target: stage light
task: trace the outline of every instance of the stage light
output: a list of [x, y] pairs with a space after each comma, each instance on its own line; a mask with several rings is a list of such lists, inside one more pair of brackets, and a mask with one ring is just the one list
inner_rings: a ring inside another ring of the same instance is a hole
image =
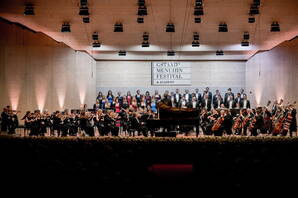
[[196, 6], [194, 9], [194, 15], [196, 16], [200, 16], [204, 15], [203, 7], [201, 6]]
[[147, 7], [145, 6], [140, 6], [138, 9], [138, 15], [141, 16], [146, 16], [148, 14], [147, 11]]
[[244, 32], [243, 39], [245, 40], [249, 40], [250, 38], [250, 36], [248, 32]]
[[196, 32], [194, 32], [193, 37], [194, 40], [199, 40], [199, 34]]
[[248, 22], [251, 23], [255, 23], [255, 18], [252, 16], [248, 18]]
[[140, 17], [137, 18], [137, 23], [144, 23], [144, 18]]
[[80, 0], [80, 5], [83, 6], [87, 6], [88, 2], [87, 0]]
[[114, 32], [123, 32], [123, 27], [122, 23], [116, 23], [114, 27]]
[[142, 46], [143, 47], [150, 47], [150, 45], [149, 41], [143, 41]]
[[99, 40], [99, 37], [97, 32], [94, 32], [92, 35], [92, 39], [95, 40]]
[[119, 56], [126, 56], [126, 51], [124, 51], [120, 50], [118, 53]]
[[279, 26], [278, 22], [273, 22], [271, 25], [271, 30], [269, 31], [274, 32], [280, 32], [280, 24]]
[[260, 0], [253, 0], [253, 4], [257, 6], [260, 6], [260, 2], [261, 4]]
[[195, 17], [194, 20], [195, 23], [201, 23], [201, 18], [199, 17]]
[[203, 5], [203, 1], [201, 0], [196, 0], [195, 2], [195, 6], [202, 6]]
[[87, 17], [83, 17], [83, 22], [86, 23], [90, 23], [90, 19], [87, 15]]
[[101, 43], [98, 41], [94, 41], [92, 45], [94, 49], [95, 48], [100, 48], [101, 47]]
[[167, 53], [167, 56], [175, 56], [175, 52], [173, 50], [169, 50]]
[[64, 22], [62, 25], [61, 32], [71, 32], [70, 25], [68, 22]]
[[144, 41], [148, 41], [149, 39], [149, 33], [145, 32], [143, 34], [143, 39]]
[[244, 40], [241, 42], [241, 46], [246, 47], [250, 46], [249, 45], [249, 41], [245, 40]]
[[87, 6], [81, 6], [80, 8], [79, 15], [84, 16], [88, 16], [89, 15], [89, 11]]
[[145, 4], [145, 0], [138, 0], [138, 6], [145, 6], [146, 2]]
[[195, 40], [192, 42], [192, 47], [199, 47], [200, 45], [199, 41]]
[[34, 11], [34, 7], [33, 4], [28, 3], [28, 4], [25, 5], [24, 15], [35, 15]]
[[259, 14], [259, 7], [256, 5], [252, 4], [250, 8], [250, 10], [249, 14], [251, 15], [255, 15]]
[[175, 32], [175, 25], [172, 23], [168, 23], [166, 27], [166, 32]]
[[225, 53], [221, 50], [217, 50], [216, 53], [217, 56], [223, 56], [224, 54]]
[[228, 27], [226, 23], [220, 23], [219, 26], [218, 32], [228, 32]]

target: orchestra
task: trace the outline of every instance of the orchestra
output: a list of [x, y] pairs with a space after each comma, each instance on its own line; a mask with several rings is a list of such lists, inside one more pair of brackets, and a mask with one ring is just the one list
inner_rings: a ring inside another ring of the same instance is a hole
[[[107, 96], [99, 92], [93, 109], [71, 110], [57, 111], [51, 114], [47, 111], [42, 112], [38, 110], [33, 112], [27, 111], [21, 120], [24, 124], [24, 134], [31, 136], [44, 136], [49, 132], [50, 136], [64, 137], [69, 136], [100, 136], [136, 136], [154, 136], [155, 132], [172, 130], [179, 131], [187, 136], [190, 131], [195, 131], [197, 138], [200, 134], [210, 136], [227, 136], [231, 135], [240, 136], [256, 136], [260, 135], [285, 136], [291, 136], [297, 131], [296, 114], [296, 102], [284, 105], [283, 100], [275, 101], [271, 106], [271, 101], [268, 101], [267, 106], [251, 109], [251, 105], [243, 89], [238, 93], [234, 94], [230, 87], [223, 99], [218, 89], [213, 96], [208, 87], [206, 87], [202, 95], [196, 88], [194, 93], [190, 93], [187, 89], [184, 94], [180, 94], [179, 88], [170, 94], [167, 90], [162, 97], [156, 90], [153, 96], [147, 90], [144, 96], [138, 89], [135, 95], [127, 91], [127, 95], [121, 95], [120, 91], [115, 98], [111, 90], [109, 90]], [[197, 109], [199, 112], [198, 123], [190, 124], [190, 126], [175, 124], [162, 130], [161, 127], [151, 126], [146, 122], [149, 120], [159, 120], [159, 103], [163, 103], [170, 108], [181, 109]], [[20, 111], [13, 111], [9, 105], [3, 109], [1, 116], [1, 131], [10, 134], [14, 134], [19, 125], [18, 115]]]

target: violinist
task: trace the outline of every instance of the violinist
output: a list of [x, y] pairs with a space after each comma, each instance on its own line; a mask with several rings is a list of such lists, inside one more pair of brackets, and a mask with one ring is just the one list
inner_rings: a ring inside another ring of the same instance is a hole
[[262, 107], [258, 107], [256, 110], [256, 114], [254, 119], [253, 121], [254, 123], [252, 124], [251, 131], [251, 135], [253, 136], [257, 136], [258, 134], [258, 130], [262, 133], [264, 133], [264, 119], [262, 113], [263, 115], [263, 111]]

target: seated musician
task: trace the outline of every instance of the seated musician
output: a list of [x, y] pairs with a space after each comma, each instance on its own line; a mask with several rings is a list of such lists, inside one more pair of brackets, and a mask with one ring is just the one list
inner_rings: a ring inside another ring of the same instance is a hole
[[223, 129], [227, 135], [231, 135], [232, 134], [233, 118], [231, 114], [230, 110], [226, 109], [228, 110], [225, 110], [224, 114]]
[[261, 133], [264, 133], [264, 121], [262, 107], [259, 107], [256, 109], [256, 113], [254, 119], [251, 124], [252, 124], [252, 126], [250, 130], [251, 130], [251, 134], [252, 136], [256, 136], [258, 135], [258, 131], [259, 129]]
[[225, 110], [220, 110], [220, 114], [218, 118], [215, 121], [212, 127], [212, 131], [215, 137], [216, 136], [222, 136], [225, 129], [223, 123], [224, 125], [225, 115]]

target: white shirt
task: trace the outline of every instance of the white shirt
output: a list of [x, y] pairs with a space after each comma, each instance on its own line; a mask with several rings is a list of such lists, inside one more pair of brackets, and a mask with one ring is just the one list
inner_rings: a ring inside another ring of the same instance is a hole
[[205, 99], [205, 107], [208, 108], [208, 99]]
[[218, 100], [218, 108], [220, 108], [221, 102], [222, 101]]
[[193, 101], [192, 104], [193, 108], [197, 108], [196, 107], [197, 102], [195, 101]]
[[232, 109], [233, 107], [233, 101], [231, 99], [229, 102], [229, 109]]
[[176, 101], [179, 102], [179, 98], [180, 100], [179, 95], [180, 94], [175, 94], [176, 98]]
[[247, 100], [244, 100], [243, 103], [243, 108], [247, 108]]
[[189, 94], [186, 94], [185, 97], [186, 100], [189, 101]]

